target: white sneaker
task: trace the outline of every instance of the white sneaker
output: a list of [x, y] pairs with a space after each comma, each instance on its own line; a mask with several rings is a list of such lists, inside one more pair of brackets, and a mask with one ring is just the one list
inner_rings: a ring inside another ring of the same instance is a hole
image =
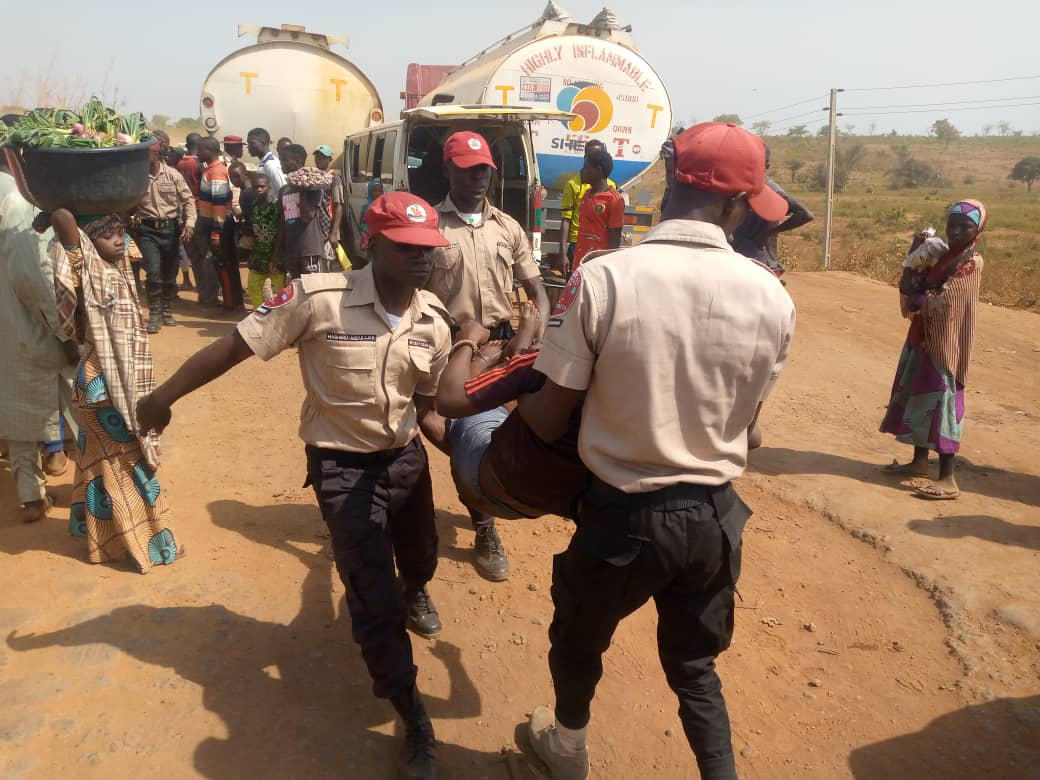
[[532, 745], [537, 755], [549, 767], [552, 780], [586, 780], [590, 773], [589, 753], [586, 746], [578, 753], [573, 755], [562, 753], [555, 725], [555, 715], [552, 709], [540, 705], [532, 713], [529, 720], [529, 734]]

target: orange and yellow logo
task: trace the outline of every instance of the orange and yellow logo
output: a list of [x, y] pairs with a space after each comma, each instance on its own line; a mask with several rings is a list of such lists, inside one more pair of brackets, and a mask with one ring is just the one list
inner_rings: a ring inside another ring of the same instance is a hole
[[597, 133], [608, 127], [613, 115], [613, 106], [610, 96], [598, 85], [578, 82], [567, 86], [558, 93], [557, 105], [560, 110], [577, 114], [575, 118], [563, 123], [573, 132]]

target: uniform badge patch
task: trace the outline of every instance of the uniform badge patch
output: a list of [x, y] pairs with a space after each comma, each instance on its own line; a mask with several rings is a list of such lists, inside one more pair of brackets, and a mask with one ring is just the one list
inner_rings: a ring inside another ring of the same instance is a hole
[[559, 326], [563, 317], [571, 307], [577, 298], [581, 288], [582, 280], [580, 269], [578, 269], [573, 272], [566, 285], [557, 303], [552, 312], [549, 326]]
[[265, 301], [262, 308], [269, 310], [275, 309], [285, 305], [291, 301], [294, 297], [295, 291], [295, 286], [291, 284], [269, 299]]
[[595, 214], [603, 214], [606, 210], [605, 205], [601, 203], [597, 203], [594, 207]]
[[426, 349], [432, 349], [432, 345], [428, 342], [423, 340], [415, 339], [408, 339], [408, 345], [411, 346], [418, 347]]

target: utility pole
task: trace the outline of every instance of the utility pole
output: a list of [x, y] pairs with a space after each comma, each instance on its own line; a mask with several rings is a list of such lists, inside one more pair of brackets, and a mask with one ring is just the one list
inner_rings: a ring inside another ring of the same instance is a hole
[[829, 107], [822, 110], [829, 111], [829, 142], [824, 227], [823, 268], [828, 269], [830, 265], [831, 233], [835, 168], [836, 140], [837, 129], [836, 118], [842, 115], [837, 112], [837, 93], [844, 90], [837, 88], [831, 88], [830, 93]]

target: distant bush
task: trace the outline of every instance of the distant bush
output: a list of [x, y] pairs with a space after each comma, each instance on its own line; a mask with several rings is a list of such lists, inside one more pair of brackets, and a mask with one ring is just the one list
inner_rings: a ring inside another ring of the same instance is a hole
[[896, 189], [912, 189], [925, 186], [940, 186], [944, 181], [942, 171], [934, 168], [923, 162], [909, 155], [904, 148], [898, 152], [899, 160], [896, 166], [888, 172], [891, 188]]
[[902, 226], [906, 224], [908, 220], [908, 215], [904, 206], [892, 206], [891, 207], [879, 209], [875, 214], [875, 221], [879, 224], [885, 226]]

